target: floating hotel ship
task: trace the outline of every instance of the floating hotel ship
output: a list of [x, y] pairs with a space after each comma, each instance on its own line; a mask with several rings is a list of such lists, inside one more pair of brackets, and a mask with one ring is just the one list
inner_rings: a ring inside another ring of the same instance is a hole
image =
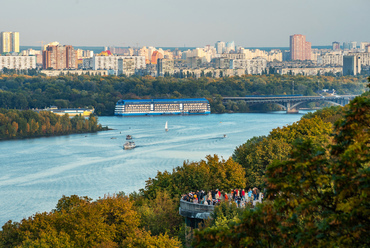
[[115, 115], [122, 116], [129, 116], [162, 115], [179, 115], [202, 114], [210, 114], [210, 106], [208, 100], [204, 98], [199, 98], [195, 99], [154, 99], [132, 100], [119, 100], [116, 104], [115, 111]]

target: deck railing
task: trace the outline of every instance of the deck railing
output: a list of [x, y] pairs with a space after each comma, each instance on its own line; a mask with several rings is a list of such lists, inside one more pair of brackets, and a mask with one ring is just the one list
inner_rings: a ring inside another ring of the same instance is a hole
[[180, 200], [180, 208], [182, 208], [184, 210], [200, 213], [209, 212], [213, 212], [214, 210], [214, 206], [212, 205], [198, 204], [182, 200]]

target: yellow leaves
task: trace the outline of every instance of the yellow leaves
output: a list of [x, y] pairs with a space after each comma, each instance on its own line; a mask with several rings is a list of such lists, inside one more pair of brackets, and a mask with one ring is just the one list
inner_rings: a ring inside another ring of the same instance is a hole
[[[152, 236], [149, 232], [142, 230], [138, 227], [140, 219], [138, 213], [134, 210], [132, 202], [126, 197], [107, 196], [92, 203], [87, 199], [72, 196], [62, 198], [59, 203], [59, 210], [49, 213], [36, 214], [31, 218], [25, 219], [19, 224], [13, 225], [10, 223], [3, 228], [7, 230], [7, 234], [0, 233], [1, 238], [0, 246], [5, 239], [10, 248], [21, 244], [25, 247], [79, 247], [118, 247], [122, 244], [129, 244], [133, 242], [144, 242], [144, 247], [180, 247], [180, 242], [176, 239], [172, 239], [167, 235]], [[7, 235], [18, 233], [18, 235]]]

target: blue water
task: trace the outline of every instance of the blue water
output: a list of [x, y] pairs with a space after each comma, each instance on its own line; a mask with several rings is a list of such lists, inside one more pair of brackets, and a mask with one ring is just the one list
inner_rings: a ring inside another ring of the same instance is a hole
[[[82, 196], [86, 195], [94, 199], [109, 194], [121, 192], [130, 193], [144, 187], [145, 181], [150, 177], [155, 177], [157, 171], [171, 170], [177, 166], [181, 166], [184, 160], [199, 161], [209, 154], [218, 154], [226, 159], [231, 156], [236, 146], [240, 145], [253, 136], [266, 135], [271, 129], [289, 124], [300, 119], [303, 114], [291, 115], [280, 112], [260, 114], [233, 114], [189, 116], [143, 117], [99, 117], [100, 123], [114, 129], [94, 134], [83, 134], [22, 140], [4, 141], [0, 142], [0, 227], [8, 220], [18, 221], [37, 212], [50, 211], [56, 206], [58, 200], [64, 195], [76, 194]], [[126, 134], [132, 135], [137, 147], [132, 150], [122, 150]], [[164, 127], [167, 120], [169, 131], [165, 132]]]

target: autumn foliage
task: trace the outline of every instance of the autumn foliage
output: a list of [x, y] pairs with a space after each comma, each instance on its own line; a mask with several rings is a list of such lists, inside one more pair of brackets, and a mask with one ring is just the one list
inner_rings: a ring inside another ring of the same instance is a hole
[[222, 191], [229, 191], [234, 188], [244, 188], [246, 183], [245, 178], [245, 172], [241, 165], [237, 163], [230, 158], [226, 160], [215, 155], [214, 156], [208, 155], [205, 160], [201, 160], [200, 162], [184, 162], [183, 166], [179, 166], [173, 169], [172, 173], [166, 171], [164, 172], [158, 172], [156, 178], [150, 178], [146, 181], [146, 185], [142, 192], [147, 198], [155, 198], [157, 190], [164, 190], [174, 197], [175, 196], [180, 197], [180, 195], [192, 191], [203, 190], [208, 191], [218, 189]]
[[55, 210], [49, 213], [38, 213], [33, 216], [23, 220], [19, 223], [14, 223], [10, 221], [3, 226], [3, 230], [0, 234], [0, 247], [77, 247], [79, 248], [88, 247], [178, 247], [182, 244], [176, 239], [172, 239], [166, 233], [154, 236], [148, 231], [139, 227], [141, 219], [128, 197], [109, 196], [93, 201], [86, 197], [79, 197], [74, 195], [69, 197], [64, 196], [59, 201]]
[[0, 109], [0, 140], [5, 139], [23, 138], [58, 135], [76, 133], [95, 132], [105, 129], [98, 123], [97, 118], [92, 114], [88, 119], [81, 116], [75, 116], [71, 119], [66, 113], [63, 117], [47, 111], [42, 111], [38, 113], [31, 110], [24, 110], [24, 111]]
[[331, 133], [332, 139], [329, 143], [320, 141], [319, 132], [312, 137], [308, 136], [297, 137], [293, 142], [291, 151], [285, 159], [272, 161], [267, 167], [265, 175], [265, 183], [267, 200], [253, 209], [246, 209], [238, 222], [228, 222], [227, 226], [218, 227], [212, 226], [195, 232], [194, 247], [370, 247], [370, 237], [367, 232], [370, 228], [370, 143], [370, 97], [362, 96], [354, 99], [344, 111], [344, 116], [336, 122]]

